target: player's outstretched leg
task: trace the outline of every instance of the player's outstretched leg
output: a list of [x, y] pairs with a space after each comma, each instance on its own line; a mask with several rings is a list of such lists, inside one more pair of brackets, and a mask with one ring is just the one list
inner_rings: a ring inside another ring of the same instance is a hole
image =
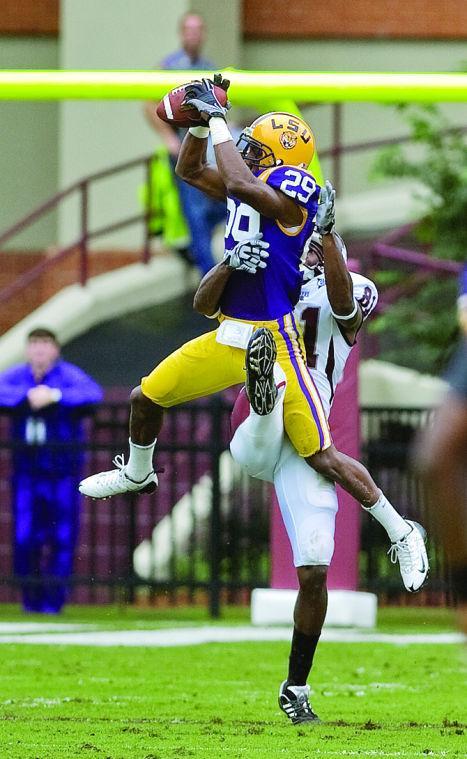
[[79, 489], [82, 494], [97, 499], [105, 499], [116, 495], [133, 492], [142, 493], [152, 493], [158, 485], [158, 479], [153, 466], [153, 456], [157, 435], [162, 425], [163, 409], [143, 395], [140, 388], [135, 388], [131, 394], [130, 437], [130, 458], [126, 464], [123, 454], [116, 456], [113, 462], [117, 468], [90, 476], [80, 482]]
[[274, 408], [277, 392], [274, 376], [274, 366], [277, 354], [277, 350], [272, 332], [266, 328], [262, 327], [254, 331], [249, 341], [246, 352], [246, 389], [249, 401], [255, 413], [261, 416], [271, 413]]
[[420, 590], [428, 575], [429, 565], [424, 541], [425, 532], [421, 525], [406, 519], [400, 515], [376, 485], [368, 471], [361, 463], [341, 452], [332, 445], [326, 449], [307, 458], [307, 463], [316, 471], [342, 487], [356, 499], [385, 529], [392, 543], [390, 553], [392, 562], [399, 561], [401, 575], [406, 589], [411, 593]]

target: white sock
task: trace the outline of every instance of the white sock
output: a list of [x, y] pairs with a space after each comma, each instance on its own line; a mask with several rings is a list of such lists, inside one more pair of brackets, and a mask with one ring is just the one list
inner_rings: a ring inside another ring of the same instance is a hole
[[375, 504], [371, 507], [361, 507], [368, 512], [383, 526], [392, 542], [400, 540], [412, 530], [406, 521], [394, 508], [382, 492], [380, 496]]
[[128, 462], [126, 466], [126, 475], [137, 482], [140, 482], [145, 479], [148, 474], [153, 471], [153, 457], [154, 449], [157, 438], [152, 443], [146, 446], [138, 445], [129, 440], [130, 454]]
[[248, 432], [250, 438], [255, 439], [258, 446], [265, 445], [273, 445], [276, 440], [282, 440], [283, 434], [283, 403], [277, 403], [271, 413], [264, 415], [258, 415], [251, 408], [249, 417]]

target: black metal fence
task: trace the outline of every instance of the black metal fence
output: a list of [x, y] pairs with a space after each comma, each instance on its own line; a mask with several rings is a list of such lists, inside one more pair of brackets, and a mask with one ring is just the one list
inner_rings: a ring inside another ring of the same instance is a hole
[[[217, 616], [221, 601], [230, 602], [244, 599], [249, 588], [268, 585], [269, 568], [268, 559], [270, 486], [247, 477], [233, 462], [228, 451], [231, 400], [227, 394], [170, 410], [157, 445], [156, 468], [162, 470], [159, 486], [154, 494], [139, 496], [126, 495], [105, 501], [82, 499], [79, 537], [75, 554], [70, 601], [78, 603], [103, 603], [122, 600], [161, 603], [193, 602], [208, 597], [211, 614]], [[1, 502], [0, 601], [19, 601], [18, 579], [13, 572], [15, 474], [20, 466], [29, 470], [33, 488], [47, 478], [55, 488], [64, 474], [57, 465], [63, 456], [68, 456], [68, 471], [77, 481], [84, 475], [112, 468], [114, 454], [128, 449], [128, 404], [107, 403], [100, 406], [87, 422], [86, 444], [67, 442], [29, 445], [11, 438], [11, 415], [0, 416], [0, 482]], [[44, 451], [51, 454], [50, 466], [44, 467]], [[61, 582], [59, 577], [51, 577], [48, 583]], [[31, 585], [39, 583], [38, 577], [30, 577]]]
[[[412, 460], [416, 438], [420, 430], [429, 422], [430, 409], [404, 408], [361, 408], [362, 459], [380, 488], [398, 511], [404, 516], [422, 524], [428, 533], [427, 549], [430, 563], [429, 581], [422, 592], [413, 597], [419, 603], [450, 603], [454, 600], [450, 587], [450, 573], [435, 535], [424, 486], [414, 472]], [[372, 519], [362, 518], [361, 525], [360, 580], [362, 588], [378, 593], [381, 600], [394, 601], [407, 601], [407, 594], [402, 594], [398, 572], [393, 572], [386, 553], [388, 546], [387, 537], [381, 526]]]
[[[101, 603], [123, 601], [155, 604], [208, 601], [211, 614], [217, 617], [221, 604], [246, 600], [252, 588], [269, 585], [269, 517], [271, 492], [269, 484], [252, 480], [235, 465], [228, 452], [231, 396], [223, 395], [171, 409], [157, 446], [156, 468], [163, 469], [158, 490], [152, 495], [115, 497], [107, 501], [81, 500], [80, 527], [71, 582], [71, 603]], [[13, 572], [13, 508], [15, 472], [23, 457], [31, 475], [57, 483], [64, 474], [59, 466], [44, 467], [43, 453], [46, 446], [57, 459], [74, 451], [73, 474], [77, 480], [83, 475], [111, 468], [113, 455], [128, 448], [128, 404], [106, 403], [86, 420], [87, 431], [85, 444], [69, 442], [28, 445], [11, 438], [11, 420], [7, 414], [0, 415], [0, 544], [0, 601], [19, 601], [18, 577]], [[362, 409], [363, 457], [373, 475], [391, 501], [405, 515], [419, 520], [431, 529], [421, 485], [408, 468], [408, 450], [415, 430], [427, 420], [425, 410]], [[387, 559], [388, 539], [380, 526], [362, 514], [361, 586], [393, 600], [401, 594], [400, 575]], [[449, 588], [440, 550], [430, 541], [431, 575], [428, 601], [449, 600]], [[40, 581], [34, 576], [29, 579], [32, 585]], [[52, 577], [50, 583], [62, 581]]]

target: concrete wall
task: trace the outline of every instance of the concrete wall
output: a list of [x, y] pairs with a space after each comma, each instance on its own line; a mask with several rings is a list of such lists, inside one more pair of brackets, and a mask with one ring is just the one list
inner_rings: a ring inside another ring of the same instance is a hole
[[226, 67], [240, 67], [241, 63], [243, 42], [241, 34], [241, 0], [232, 0], [222, 3], [217, 0], [190, 0], [189, 9], [201, 14], [205, 20], [208, 30], [208, 34], [205, 51], [208, 56], [217, 66]]
[[[177, 20], [188, 8], [187, 0], [171, 0], [170, 4], [162, 0], [113, 0], [62, 0], [60, 67], [67, 69], [152, 69], [167, 54], [178, 47]], [[79, 178], [126, 160], [150, 153], [157, 143], [156, 135], [146, 123], [142, 111], [142, 104], [138, 101], [67, 101], [60, 104], [60, 185], [65, 186]], [[137, 189], [144, 176], [136, 171], [124, 175], [121, 179], [102, 182], [96, 190], [93, 200], [94, 216], [90, 221], [100, 226], [139, 212]], [[59, 230], [61, 242], [66, 242], [76, 236], [76, 203], [70, 203], [60, 214]], [[96, 248], [114, 243], [120, 247], [139, 245], [142, 240], [142, 227], [128, 230], [96, 243]]]
[[[0, 231], [14, 223], [27, 212], [56, 192], [58, 177], [58, 105], [52, 102], [17, 102], [0, 101], [1, 142], [0, 147], [0, 174], [2, 185], [0, 209]], [[58, 44], [55, 38], [12, 37], [0, 37], [0, 69], [39, 69], [58, 68]], [[56, 235], [56, 218], [52, 213], [43, 221], [37, 224], [27, 232], [14, 238], [8, 247], [19, 248], [41, 248], [54, 243]]]
[[[215, 0], [141, 0], [61, 0], [61, 41], [49, 38], [0, 38], [0, 67], [5, 68], [124, 69], [151, 69], [165, 55], [178, 47], [177, 22], [186, 10], [200, 11], [205, 17], [209, 31], [206, 51], [219, 65], [261, 69], [350, 70], [455, 70], [465, 58], [465, 45], [456, 42], [328, 41], [242, 41], [240, 33], [240, 0], [221, 3]], [[0, 103], [2, 142], [0, 149], [0, 167], [4, 190], [0, 211], [0, 229], [11, 223], [35, 205], [81, 177], [120, 162], [150, 153], [159, 140], [145, 121], [140, 102], [70, 101], [59, 103]], [[405, 125], [392, 108], [361, 103], [343, 106], [343, 135], [345, 143], [407, 133]], [[135, 171], [118, 180], [107, 180], [97, 187], [92, 198], [92, 225], [103, 225], [140, 211], [137, 188], [144, 176]], [[348, 156], [344, 161], [343, 194], [368, 189], [368, 172], [374, 155]], [[304, 110], [316, 133], [319, 149], [324, 150], [331, 145], [332, 132], [331, 106], [314, 105]], [[15, 246], [39, 247], [56, 242], [56, 222], [52, 217], [15, 242]], [[59, 240], [66, 243], [76, 236], [78, 203], [73, 199], [61, 211], [59, 221]], [[111, 236], [100, 242], [101, 246], [135, 247], [142, 241], [142, 227]], [[467, 104], [446, 107], [454, 123], [467, 124]], [[323, 171], [332, 178], [332, 164], [326, 160]]]
[[[202, 13], [210, 30], [205, 53], [222, 66], [239, 64], [239, 0], [222, 5], [214, 0], [134, 0], [130, 3], [126, 0], [62, 0], [61, 41], [60, 66], [65, 69], [154, 69], [162, 58], [179, 47], [178, 22], [183, 13], [192, 10]], [[118, 163], [150, 153], [160, 140], [144, 119], [140, 101], [91, 102], [70, 101], [60, 104], [60, 186], [66, 186], [80, 177]], [[118, 178], [105, 180], [96, 187], [92, 200], [93, 212], [91, 224], [100, 226], [139, 212], [138, 188], [144, 180], [143, 171], [133, 170]], [[77, 201], [72, 201], [61, 211], [59, 227], [61, 243], [69, 242], [77, 236]], [[141, 245], [143, 231], [142, 224], [93, 243], [96, 248], [116, 244], [120, 247]]]

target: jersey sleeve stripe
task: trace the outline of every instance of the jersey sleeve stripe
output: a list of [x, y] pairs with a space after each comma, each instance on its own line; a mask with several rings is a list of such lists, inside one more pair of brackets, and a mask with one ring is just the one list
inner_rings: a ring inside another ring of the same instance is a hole
[[308, 211], [305, 209], [300, 207], [301, 212], [302, 210], [303, 218], [302, 222], [299, 226], [289, 227], [284, 227], [276, 218], [276, 222], [281, 231], [285, 234], [289, 236], [295, 236], [299, 234], [303, 229], [307, 221], [308, 217]]

